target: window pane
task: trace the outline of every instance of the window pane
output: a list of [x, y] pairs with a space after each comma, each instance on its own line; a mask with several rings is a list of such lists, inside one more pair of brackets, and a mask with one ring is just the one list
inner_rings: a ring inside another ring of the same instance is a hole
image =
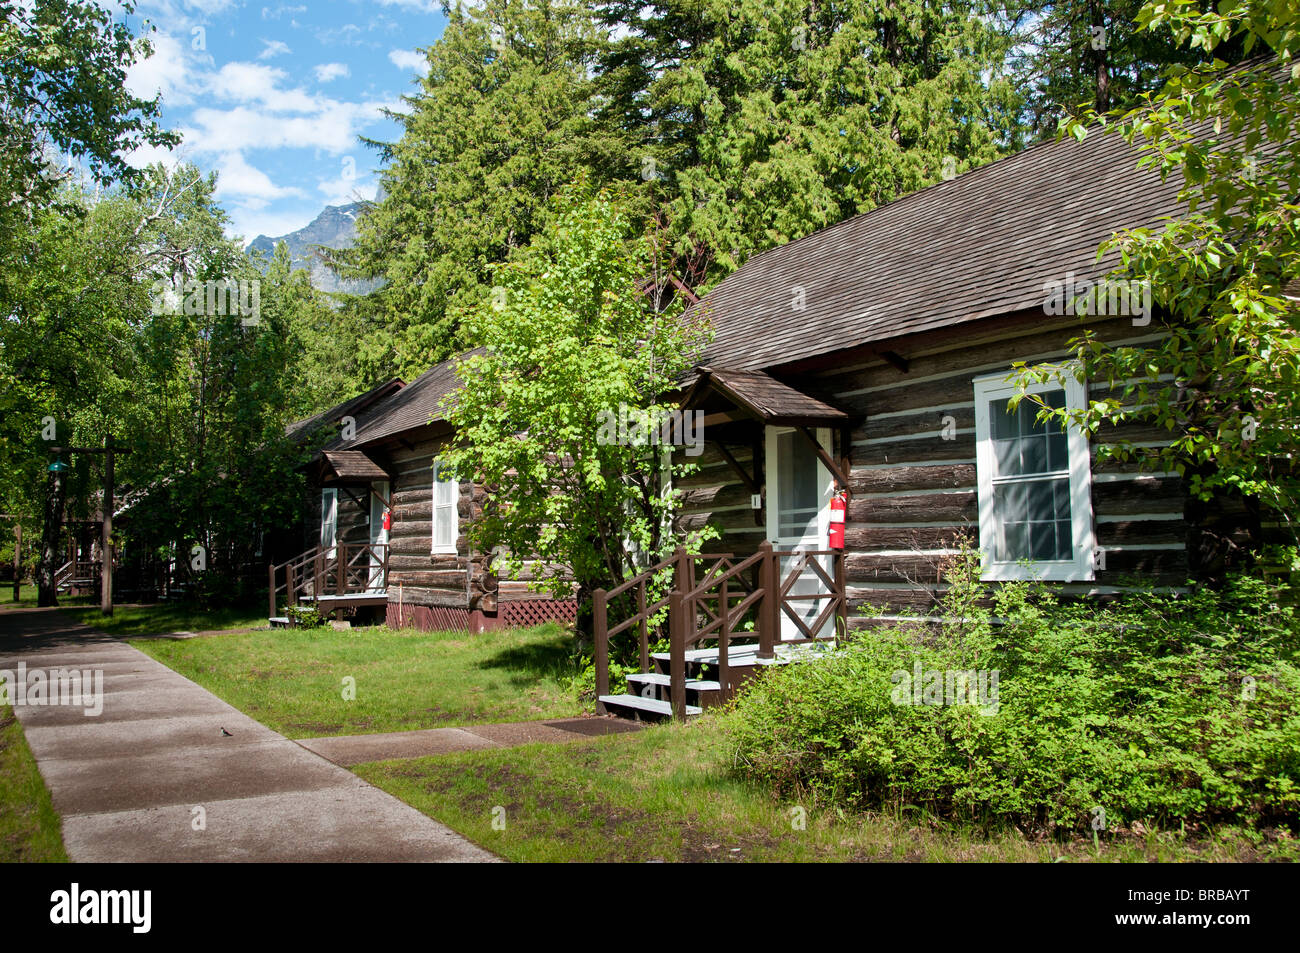
[[[1011, 476], [1064, 471], [1068, 469], [1066, 435], [1056, 420], [1039, 422], [1036, 418], [1040, 408], [1037, 402], [1027, 399], [1022, 400], [1013, 414], [1007, 410], [1007, 400], [1000, 398], [989, 401], [990, 428], [998, 476]], [[1065, 407], [1064, 390], [1054, 390], [1039, 395], [1048, 406], [1057, 408]]]
[[455, 508], [448, 506], [436, 506], [434, 513], [434, 545], [440, 547], [449, 547], [455, 544]]
[[1072, 526], [1070, 515], [1068, 477], [999, 485], [994, 487], [994, 514], [998, 527], [997, 551], [993, 557], [999, 561], [1015, 562], [1023, 559], [1038, 560], [1067, 560], [1071, 558]]

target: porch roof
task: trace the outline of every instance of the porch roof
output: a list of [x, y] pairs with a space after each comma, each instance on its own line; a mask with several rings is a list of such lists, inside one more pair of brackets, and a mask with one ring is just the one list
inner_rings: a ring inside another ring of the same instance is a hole
[[355, 450], [334, 450], [322, 452], [320, 461], [321, 471], [320, 486], [365, 483], [390, 479], [390, 474], [363, 451]]
[[837, 426], [850, 422], [849, 414], [777, 380], [764, 371], [723, 369], [702, 366], [697, 368], [698, 377], [683, 396], [682, 406], [688, 408], [702, 402], [709, 392], [717, 393], [731, 402], [744, 413], [771, 425], [804, 426]]

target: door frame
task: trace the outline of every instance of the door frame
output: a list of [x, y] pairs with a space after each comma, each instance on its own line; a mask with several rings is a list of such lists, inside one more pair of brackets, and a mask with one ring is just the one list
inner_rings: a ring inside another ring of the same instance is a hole
[[[793, 548], [807, 544], [810, 537], [806, 536], [796, 541], [779, 535], [779, 516], [778, 507], [780, 491], [779, 438], [786, 433], [793, 434], [795, 444], [812, 457], [816, 465], [820, 490], [814, 542], [809, 549], [824, 550], [829, 547], [830, 503], [835, 493], [835, 479], [822, 460], [795, 427], [768, 426], [764, 427], [766, 497], [765, 532], [774, 549]], [[779, 642], [805, 637], [783, 609], [779, 614], [780, 621]], [[808, 428], [818, 443], [828, 454], [832, 452], [832, 432], [830, 427]], [[833, 578], [833, 569], [828, 556], [816, 557], [829, 578]], [[789, 570], [784, 559], [779, 561], [778, 584], [783, 581]], [[835, 621], [832, 617], [818, 636], [833, 634]], [[811, 623], [824, 605], [824, 601], [809, 601], [814, 608]], [[809, 573], [823, 591], [831, 592], [816, 575]]]
[[[386, 480], [371, 481], [369, 493], [369, 520], [368, 537], [371, 545], [388, 544], [391, 531], [383, 529], [382, 515], [386, 509], [391, 513], [391, 482]], [[371, 571], [366, 589], [383, 592], [382, 588], [374, 589], [381, 580], [383, 563], [373, 549], [370, 554]]]

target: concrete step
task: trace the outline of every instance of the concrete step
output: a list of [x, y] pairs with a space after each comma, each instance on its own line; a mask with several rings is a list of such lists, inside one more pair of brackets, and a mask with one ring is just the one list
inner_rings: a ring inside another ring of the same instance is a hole
[[[632, 695], [603, 695], [598, 697], [600, 701], [610, 713], [635, 720], [662, 720], [672, 718], [672, 707], [669, 702]], [[687, 718], [702, 714], [702, 707], [687, 704], [686, 709]]]

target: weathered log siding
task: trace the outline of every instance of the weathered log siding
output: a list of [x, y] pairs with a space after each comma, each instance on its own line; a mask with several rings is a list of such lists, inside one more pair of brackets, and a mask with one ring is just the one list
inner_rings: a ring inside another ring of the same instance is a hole
[[400, 587], [402, 601], [415, 605], [475, 609], [482, 593], [480, 562], [471, 559], [464, 531], [474, 503], [474, 485], [467, 480], [460, 484], [458, 515], [461, 530], [454, 554], [432, 554], [432, 462], [447, 438], [426, 438], [415, 442], [406, 442], [389, 447], [387, 453], [393, 478], [391, 482], [392, 521], [389, 536], [390, 547], [388, 588], [391, 601], [396, 601]]
[[[1012, 361], [1046, 361], [1066, 357], [1065, 342], [1080, 331], [1077, 322], [1048, 327], [1044, 323], [984, 339], [968, 331], [954, 333], [924, 349], [903, 352], [910, 362], [906, 373], [881, 359], [789, 378], [790, 383], [860, 416], [849, 447], [852, 498], [846, 526], [846, 575], [851, 607], [927, 608], [945, 586], [937, 580], [938, 567], [961, 534], [978, 541], [978, 524], [973, 377], [1010, 368]], [[1098, 464], [1094, 439], [1092, 482], [1095, 535], [1105, 554], [1105, 567], [1092, 583], [1059, 584], [1061, 592], [1081, 595], [1121, 592], [1128, 576], [1175, 587], [1186, 581], [1187, 568], [1183, 496], [1177, 475], [1141, 473], [1133, 465]], [[677, 483], [683, 495], [682, 525], [693, 527], [712, 522], [725, 536], [709, 548], [749, 553], [766, 535], [764, 522], [754, 520], [747, 489], [711, 443], [699, 460], [700, 472]], [[1096, 335], [1111, 342], [1152, 340], [1155, 335], [1122, 319], [1093, 324]], [[1113, 433], [1153, 444], [1168, 441], [1168, 435], [1132, 425]], [[743, 447], [728, 445], [743, 467], [752, 467], [752, 453]], [[1090, 396], [1105, 394], [1105, 384], [1091, 384]]]

